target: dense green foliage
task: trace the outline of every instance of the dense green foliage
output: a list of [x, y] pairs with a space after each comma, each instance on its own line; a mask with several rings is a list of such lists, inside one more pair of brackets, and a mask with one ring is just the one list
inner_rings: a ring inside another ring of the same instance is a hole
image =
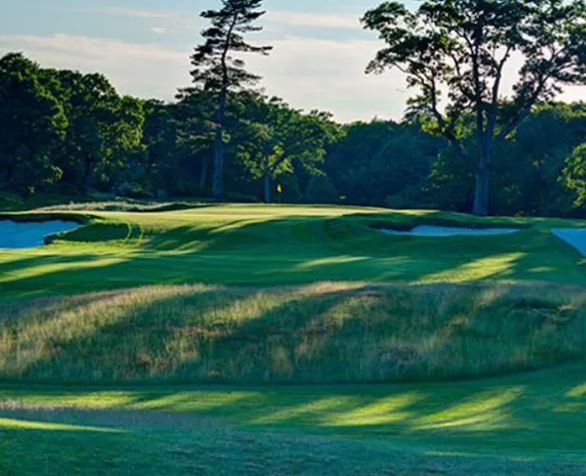
[[[584, 204], [576, 199], [583, 187], [577, 182], [572, 182], [572, 178], [580, 178], [571, 166], [576, 160], [571, 158], [573, 149], [580, 146], [586, 140], [586, 104], [539, 106], [519, 127], [515, 135], [496, 149], [492, 162], [493, 206], [500, 214], [509, 215], [521, 214], [534, 215], [566, 215], [585, 216]], [[472, 163], [461, 159], [451, 149], [444, 149], [433, 164], [426, 190], [433, 206], [442, 209], [468, 210], [474, 197], [473, 182], [474, 169]]]
[[[474, 177], [474, 192], [473, 209], [475, 214], [487, 215], [491, 209], [491, 174], [495, 149], [515, 131], [537, 104], [550, 102], [560, 90], [560, 86], [569, 84], [586, 85], [586, 4], [581, 0], [516, 0], [425, 0], [412, 12], [402, 2], [387, 1], [367, 12], [363, 19], [364, 27], [377, 32], [385, 45], [368, 67], [370, 72], [381, 72], [388, 68], [397, 69], [406, 74], [408, 86], [416, 90], [416, 94], [410, 101], [411, 114], [421, 114], [428, 119], [430, 129], [450, 142], [454, 153], [463, 161], [472, 162]], [[507, 79], [514, 81], [510, 92], [504, 87]], [[519, 72], [515, 77], [508, 71], [513, 68]]]
[[[99, 193], [137, 198], [177, 196], [212, 197], [213, 167], [215, 94], [196, 88], [182, 91], [177, 102], [172, 104], [121, 97], [102, 75], [43, 69], [17, 53], [0, 58], [0, 124], [0, 189], [23, 195], [44, 192], [82, 197]], [[280, 100], [244, 90], [228, 96], [224, 131], [226, 196], [231, 201], [332, 202], [400, 208], [439, 208], [458, 211], [470, 211], [474, 196], [474, 163], [454, 153], [448, 143], [427, 132], [426, 122], [419, 116], [399, 122], [376, 120], [369, 123], [337, 124], [327, 113], [297, 111]], [[586, 142], [586, 108], [585, 104], [538, 106], [510, 137], [495, 150], [492, 164], [493, 210], [498, 214], [582, 216], [586, 213], [579, 146]]]
[[60, 179], [63, 173], [56, 163], [60, 145], [64, 142], [67, 119], [64, 113], [63, 106], [51, 92], [51, 86], [55, 85], [54, 78], [45, 79], [36, 65], [17, 54], [8, 54], [0, 60], [0, 165], [2, 169], [0, 175], [0, 185], [29, 188], [39, 184], [50, 183]]
[[583, 208], [586, 204], [586, 144], [582, 144], [574, 149], [570, 158], [566, 162], [566, 167], [564, 171], [565, 186], [574, 192], [575, 196], [574, 207], [579, 208]]

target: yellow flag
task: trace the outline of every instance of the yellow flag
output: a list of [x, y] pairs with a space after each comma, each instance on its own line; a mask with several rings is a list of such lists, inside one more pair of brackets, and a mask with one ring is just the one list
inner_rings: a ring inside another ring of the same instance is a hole
[[277, 191], [278, 193], [282, 193], [283, 191], [282, 185], [280, 184], [278, 184], [277, 187]]

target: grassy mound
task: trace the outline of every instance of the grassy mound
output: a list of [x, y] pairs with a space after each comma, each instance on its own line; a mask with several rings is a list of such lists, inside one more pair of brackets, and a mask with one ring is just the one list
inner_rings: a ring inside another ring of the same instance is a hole
[[100, 383], [115, 382], [226, 382], [283, 383], [378, 382], [474, 377], [545, 367], [586, 356], [586, 292], [583, 288], [508, 284], [462, 285], [372, 285], [326, 283], [300, 287], [254, 289], [205, 286], [153, 287], [64, 298], [17, 302], [0, 308], [0, 379], [11, 380]]

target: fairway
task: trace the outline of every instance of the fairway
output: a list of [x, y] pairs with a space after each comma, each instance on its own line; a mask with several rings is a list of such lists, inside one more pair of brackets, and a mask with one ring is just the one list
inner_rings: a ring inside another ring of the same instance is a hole
[[[584, 260], [574, 249], [550, 234], [552, 228], [584, 227], [581, 221], [534, 219], [479, 219], [463, 215], [421, 211], [393, 212], [372, 208], [238, 205], [218, 205], [159, 213], [97, 212], [44, 212], [46, 216], [61, 218], [75, 216], [92, 221], [87, 226], [71, 233], [47, 247], [24, 250], [0, 251], [0, 284], [3, 290], [2, 298], [14, 298], [77, 293], [154, 284], [206, 283], [210, 284], [273, 285], [334, 281], [412, 282], [419, 283], [463, 282], [483, 280], [545, 281], [585, 285]], [[510, 235], [477, 237], [424, 238], [385, 235], [380, 228], [397, 226], [407, 228], [423, 223], [472, 224], [478, 226], [521, 226], [523, 231]]]
[[1, 386], [0, 391], [0, 434], [2, 441], [0, 468], [3, 474], [53, 474], [57, 472], [95, 474], [127, 474], [157, 475], [164, 472], [181, 475], [202, 474], [347, 474], [358, 475], [381, 474], [575, 475], [586, 473], [585, 438], [586, 419], [584, 363], [579, 363], [550, 371], [475, 382], [391, 386], [237, 387], [208, 386], [85, 388], [29, 386]]
[[[71, 218], [81, 224], [79, 229], [50, 237], [47, 247], [0, 250], [0, 473], [5, 474], [191, 474], [351, 474], [586, 474], [585, 396], [586, 328], [585, 261], [576, 250], [551, 234], [553, 228], [583, 228], [584, 221], [520, 218], [482, 218], [430, 211], [397, 211], [357, 207], [182, 204], [174, 210], [103, 211], [96, 205], [65, 206], [5, 214], [18, 221]], [[519, 229], [517, 233], [489, 236], [419, 237], [386, 235], [382, 230], [430, 226]]]

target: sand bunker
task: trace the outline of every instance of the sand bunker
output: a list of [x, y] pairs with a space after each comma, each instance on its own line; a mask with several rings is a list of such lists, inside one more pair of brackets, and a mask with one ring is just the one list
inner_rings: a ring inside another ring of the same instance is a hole
[[586, 229], [558, 228], [560, 229], [551, 229], [552, 234], [565, 242], [575, 249], [584, 256], [586, 256]]
[[428, 237], [446, 237], [469, 236], [473, 237], [505, 235], [516, 233], [522, 230], [515, 228], [506, 228], [502, 227], [494, 228], [478, 228], [456, 227], [425, 225], [421, 225], [409, 230], [404, 230], [382, 229], [383, 233], [393, 236]]
[[37, 247], [45, 244], [45, 238], [56, 233], [71, 231], [79, 227], [79, 223], [57, 220], [38, 222], [17, 222], [10, 220], [0, 220], [0, 248], [9, 248], [16, 249]]

